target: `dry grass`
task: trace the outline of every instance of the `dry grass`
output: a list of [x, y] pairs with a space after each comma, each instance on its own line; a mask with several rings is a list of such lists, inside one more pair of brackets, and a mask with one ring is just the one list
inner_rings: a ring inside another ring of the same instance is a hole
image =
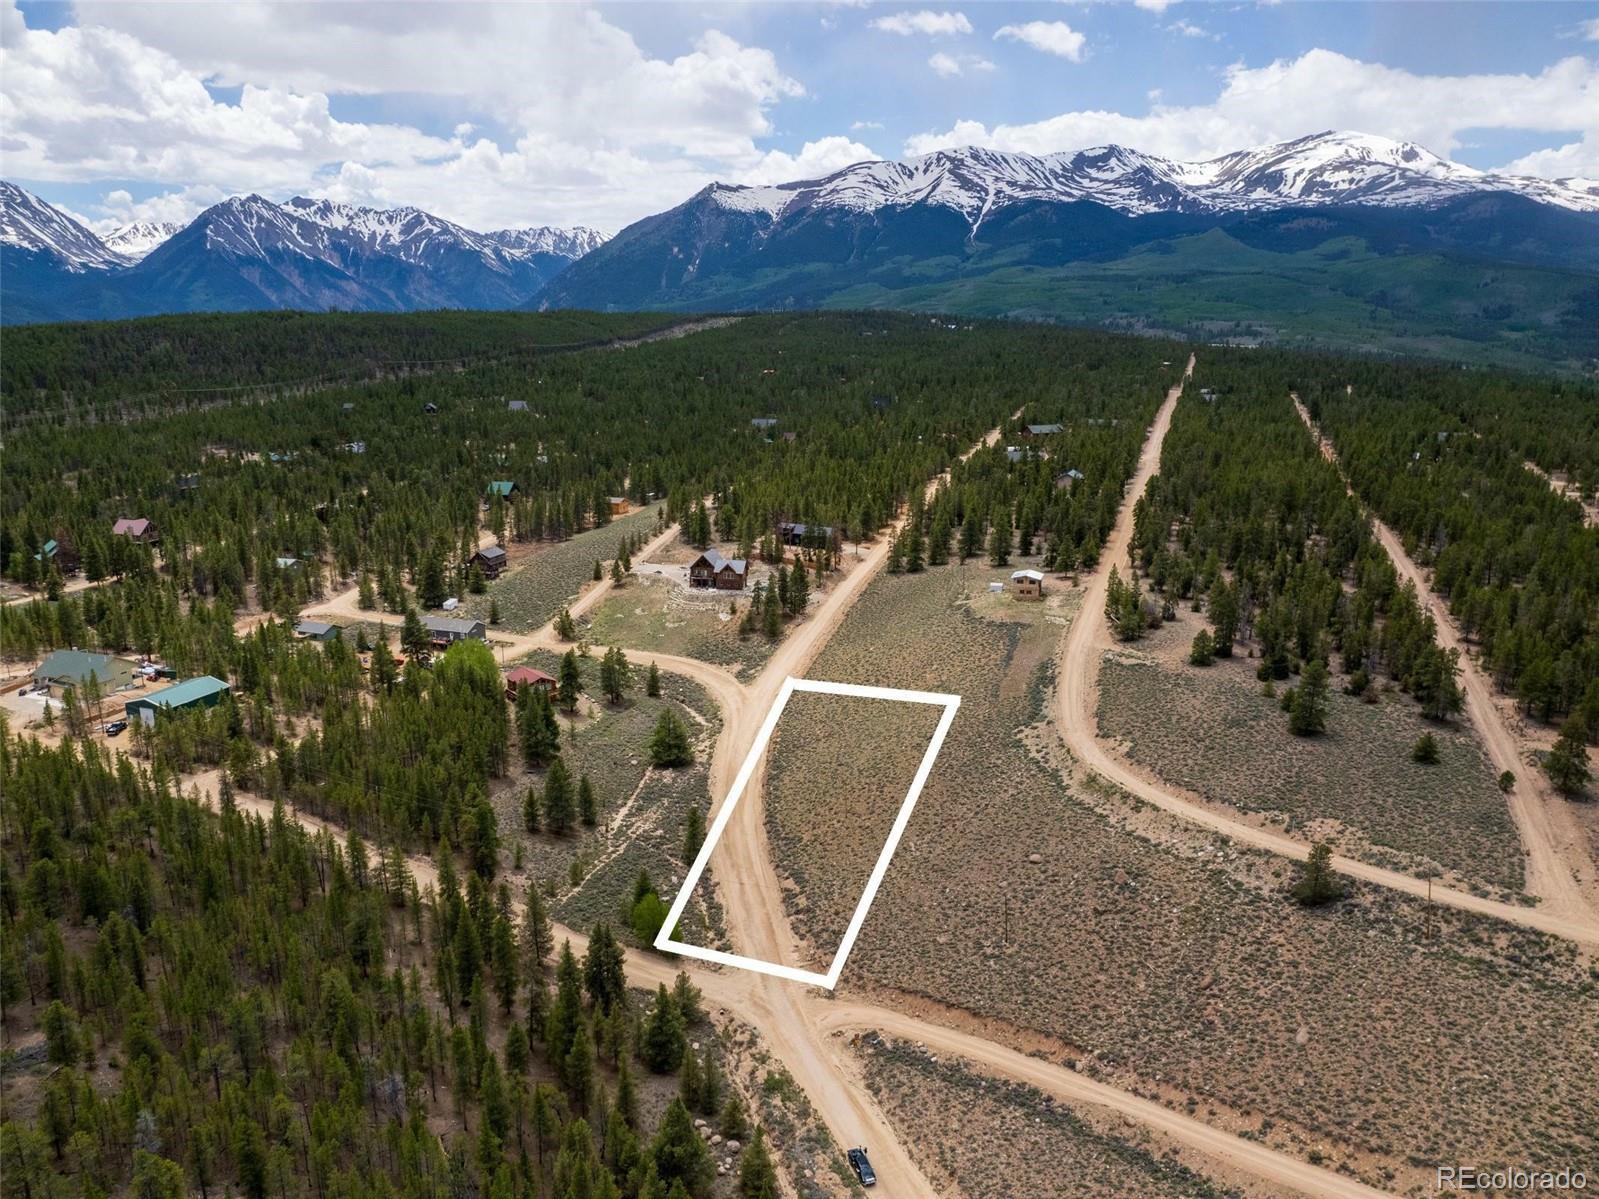
[[[741, 679], [757, 674], [771, 654], [775, 643], [758, 632], [742, 638], [737, 628], [750, 600], [750, 592], [737, 593], [693, 591], [660, 576], [644, 575], [629, 579], [626, 585], [590, 611], [586, 635], [595, 645], [616, 645], [694, 658], [731, 669]], [[730, 604], [737, 607], [737, 615], [730, 612]]]
[[[1265, 1190], [1242, 1192], [1220, 1186], [1167, 1153], [1169, 1149], [1138, 1126], [1060, 1103], [1033, 1088], [985, 1077], [961, 1061], [939, 1058], [904, 1042], [884, 1042], [874, 1034], [862, 1039], [867, 1084], [924, 1172], [948, 1199], [1120, 1199], [1125, 1196], [1211, 1199], [1243, 1193], [1265, 1196]], [[951, 1112], [959, 1112], [958, 1135], [949, 1135]]]
[[[1108, 657], [1101, 676], [1099, 720], [1102, 735], [1118, 740], [1131, 758], [1157, 776], [1208, 799], [1243, 811], [1281, 814], [1288, 831], [1300, 836], [1333, 837], [1347, 853], [1423, 875], [1453, 872], [1458, 883], [1519, 891], [1524, 879], [1519, 838], [1490, 765], [1463, 723], [1445, 725], [1425, 720], [1415, 702], [1394, 692], [1372, 705], [1336, 690], [1331, 697], [1327, 733], [1314, 739], [1291, 736], [1277, 699], [1264, 695], [1250, 659], [1220, 660], [1204, 669], [1186, 664], [1187, 649], [1203, 619], [1186, 611], [1128, 651]], [[1429, 767], [1413, 762], [1410, 751], [1423, 732], [1431, 732], [1439, 744], [1440, 762]]]
[[766, 819], [772, 855], [781, 878], [792, 928], [809, 951], [806, 969], [826, 970], [843, 935], [933, 734], [943, 709], [926, 705], [796, 691], [778, 722], [767, 758]]
[[[1434, 1161], [1597, 1162], [1599, 1150], [1599, 989], [1557, 942], [1458, 914], [1439, 915], [1439, 940], [1424, 945], [1425, 905], [1365, 889], [1331, 910], [1307, 913], [1283, 897], [1289, 871], [1282, 864], [1230, 850], [1228, 863], [1188, 860], [1116, 827], [1031, 756], [1017, 734], [1040, 721], [1051, 680], [1046, 660], [1059, 628], [980, 621], [963, 608], [966, 590], [956, 567], [874, 582], [812, 670], [815, 677], [960, 692], [963, 706], [851, 959], [845, 985], [912, 993], [1047, 1034], [1057, 1053], [1084, 1069], [1171, 1102], [1208, 1103], [1221, 1113], [1215, 1121], [1292, 1151], [1353, 1169], [1378, 1185], [1421, 1185]], [[1007, 908], [1011, 942], [1000, 943]]]

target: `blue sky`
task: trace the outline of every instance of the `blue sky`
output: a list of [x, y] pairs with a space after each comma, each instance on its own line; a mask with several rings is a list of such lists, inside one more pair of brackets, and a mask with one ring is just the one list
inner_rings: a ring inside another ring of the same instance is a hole
[[682, 200], [709, 181], [770, 182], [825, 173], [865, 157], [895, 157], [968, 142], [1037, 154], [1115, 141], [1176, 158], [1198, 158], [1334, 127], [1408, 139], [1472, 167], [1553, 176], [1599, 176], [1599, 3], [1308, 3], [762, 4], [276, 4], [146, 5], [137, 3], [21, 4], [0, 0], [0, 82], [9, 112], [0, 147], [2, 173], [106, 229], [132, 217], [183, 220], [225, 195], [253, 189], [276, 199], [303, 192], [376, 205], [415, 204], [479, 228], [532, 223], [589, 224], [609, 230]]

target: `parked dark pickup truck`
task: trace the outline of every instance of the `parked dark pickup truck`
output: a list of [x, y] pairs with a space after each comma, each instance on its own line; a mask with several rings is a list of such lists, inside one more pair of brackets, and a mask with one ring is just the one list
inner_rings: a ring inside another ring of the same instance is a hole
[[863, 1187], [873, 1187], [876, 1182], [876, 1177], [864, 1147], [848, 1149], [847, 1158], [849, 1165]]

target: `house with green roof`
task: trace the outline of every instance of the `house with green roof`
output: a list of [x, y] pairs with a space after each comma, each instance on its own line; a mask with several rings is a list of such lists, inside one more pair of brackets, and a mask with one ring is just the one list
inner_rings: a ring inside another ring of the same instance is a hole
[[488, 497], [498, 497], [504, 499], [510, 498], [517, 490], [517, 484], [513, 481], [491, 481], [488, 486]]
[[158, 715], [182, 711], [192, 711], [213, 707], [230, 691], [229, 683], [211, 676], [200, 676], [128, 701], [125, 705], [126, 717], [130, 723], [136, 720], [148, 726], [154, 725]]
[[33, 683], [46, 686], [51, 696], [60, 699], [68, 691], [87, 684], [92, 676], [97, 682], [103, 696], [132, 683], [137, 667], [132, 660], [105, 654], [68, 649], [55, 651], [48, 655], [33, 672]]

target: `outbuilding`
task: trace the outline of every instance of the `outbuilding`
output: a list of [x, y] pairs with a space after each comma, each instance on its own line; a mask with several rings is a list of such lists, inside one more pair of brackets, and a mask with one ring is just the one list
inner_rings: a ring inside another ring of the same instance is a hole
[[747, 577], [747, 562], [743, 559], [726, 559], [716, 549], [710, 549], [701, 554], [689, 567], [688, 578], [691, 587], [704, 589], [711, 588], [731, 591], [744, 589]]
[[1023, 427], [1020, 434], [1023, 438], [1032, 438], [1057, 435], [1064, 431], [1064, 425], [1057, 423], [1046, 423], [1042, 424], [1028, 424]]
[[608, 502], [610, 515], [614, 517], [624, 515], [629, 511], [629, 503], [625, 496], [608, 496]]
[[200, 676], [128, 701], [124, 706], [128, 722], [138, 721], [147, 726], [153, 726], [159, 715], [185, 711], [196, 711], [216, 706], [230, 691], [229, 683], [211, 676]]
[[1043, 595], [1044, 573], [1031, 569], [1023, 569], [1012, 572], [1011, 582], [1017, 598], [1033, 600], [1041, 599]]
[[304, 619], [297, 624], [295, 631], [297, 636], [303, 639], [321, 642], [329, 642], [337, 639], [340, 633], [340, 627], [326, 622]]
[[487, 494], [490, 498], [498, 497], [502, 499], [510, 499], [518, 489], [515, 481], [503, 480], [497, 480], [489, 482]]

